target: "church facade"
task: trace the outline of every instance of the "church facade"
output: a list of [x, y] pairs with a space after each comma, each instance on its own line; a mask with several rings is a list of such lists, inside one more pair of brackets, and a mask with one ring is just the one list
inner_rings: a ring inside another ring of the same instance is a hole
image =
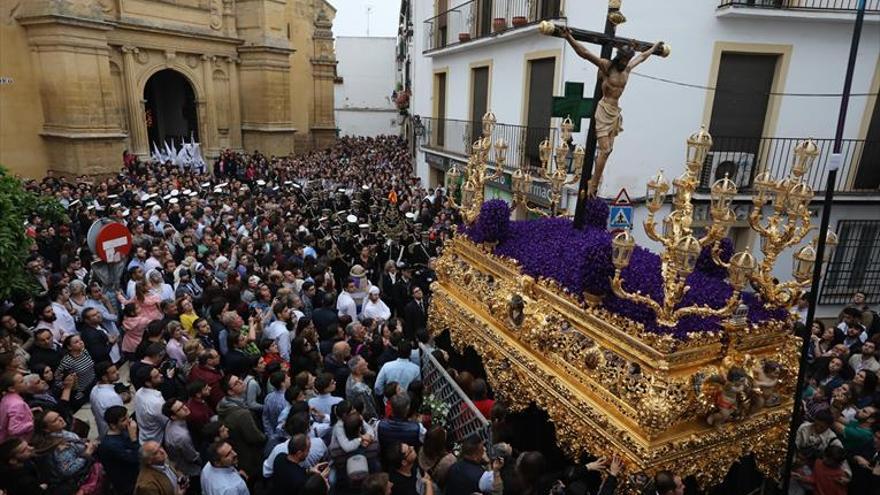
[[0, 165], [24, 176], [39, 177], [48, 172], [70, 175], [112, 173], [119, 168], [125, 150], [146, 158], [157, 147], [196, 140], [208, 159], [226, 148], [262, 151], [264, 155], [279, 155], [329, 145], [337, 137], [333, 103], [336, 66], [332, 25], [335, 9], [324, 0], [0, 0], [0, 110]]

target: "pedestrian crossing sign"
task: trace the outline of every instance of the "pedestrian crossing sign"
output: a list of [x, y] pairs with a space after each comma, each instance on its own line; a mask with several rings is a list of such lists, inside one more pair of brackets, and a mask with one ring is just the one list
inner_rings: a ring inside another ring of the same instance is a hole
[[610, 205], [609, 226], [610, 229], [627, 229], [632, 228], [633, 222], [633, 207], [630, 205]]

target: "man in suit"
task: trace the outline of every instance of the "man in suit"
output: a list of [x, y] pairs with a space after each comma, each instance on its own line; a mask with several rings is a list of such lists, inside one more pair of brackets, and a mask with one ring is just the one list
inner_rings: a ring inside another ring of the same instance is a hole
[[411, 341], [415, 338], [417, 330], [426, 328], [427, 322], [427, 302], [423, 296], [422, 289], [414, 284], [411, 289], [412, 299], [405, 307], [404, 312], [404, 333], [407, 339]]
[[412, 266], [404, 264], [399, 271], [401, 275], [397, 280], [394, 286], [394, 301], [396, 305], [396, 316], [405, 316], [405, 308], [412, 299], [412, 288], [414, 284], [412, 276]]
[[323, 295], [323, 306], [319, 309], [313, 311], [312, 320], [319, 334], [322, 335], [328, 327], [338, 325], [338, 313], [336, 309], [336, 299], [334, 295], [330, 293]]
[[103, 320], [101, 313], [96, 309], [92, 307], [83, 308], [82, 316], [83, 324], [81, 328], [80, 334], [85, 344], [86, 349], [89, 353], [95, 363], [106, 361], [112, 362], [110, 355], [111, 350], [116, 341], [116, 336], [110, 336], [107, 330], [102, 327]]
[[142, 446], [140, 450], [141, 465], [136, 484], [135, 495], [177, 495], [183, 487], [179, 487], [178, 480], [178, 475], [167, 463], [167, 455], [161, 445], [155, 441], [147, 441]]

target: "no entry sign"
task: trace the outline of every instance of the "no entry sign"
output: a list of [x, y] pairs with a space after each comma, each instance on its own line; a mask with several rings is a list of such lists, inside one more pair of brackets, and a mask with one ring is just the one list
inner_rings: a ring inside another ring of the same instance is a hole
[[128, 228], [122, 224], [117, 222], [107, 223], [100, 227], [95, 237], [94, 248], [96, 255], [103, 261], [110, 263], [121, 262], [128, 254], [132, 246], [132, 237]]

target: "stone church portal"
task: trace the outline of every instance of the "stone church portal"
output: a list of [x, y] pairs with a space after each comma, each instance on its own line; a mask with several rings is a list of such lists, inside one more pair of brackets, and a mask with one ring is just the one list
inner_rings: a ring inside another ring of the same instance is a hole
[[183, 141], [199, 141], [199, 135], [196, 100], [194, 89], [187, 79], [181, 73], [171, 69], [166, 69], [158, 72], [149, 78], [145, 87], [143, 96], [144, 100], [148, 136], [151, 147], [155, 144], [161, 148], [165, 142], [171, 142], [178, 148]]

